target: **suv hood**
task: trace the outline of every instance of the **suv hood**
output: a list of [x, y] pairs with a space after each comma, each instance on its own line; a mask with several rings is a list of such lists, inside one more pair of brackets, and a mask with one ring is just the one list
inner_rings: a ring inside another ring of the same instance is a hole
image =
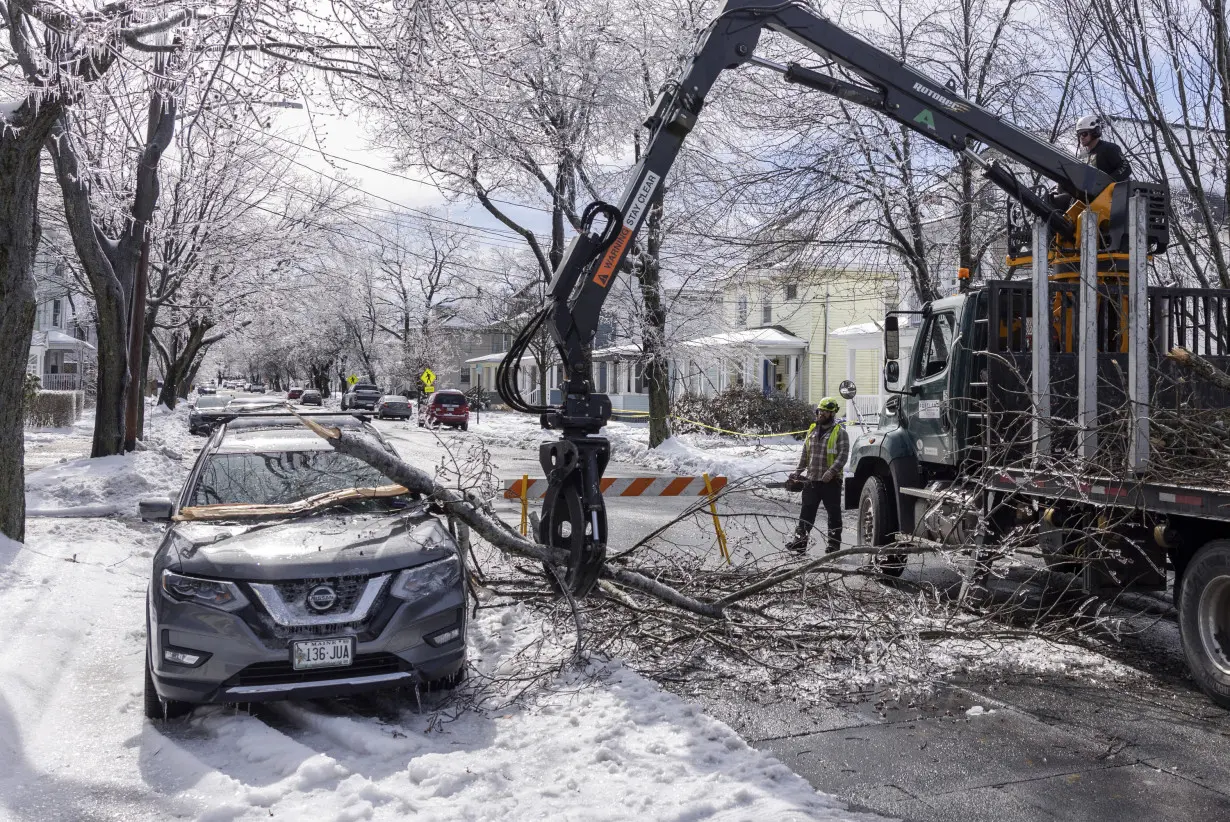
[[456, 550], [452, 537], [435, 517], [422, 513], [331, 516], [327, 514], [308, 516], [282, 523], [254, 522], [187, 522], [174, 525], [170, 538], [174, 540], [172, 566], [184, 573], [238, 580], [264, 581], [371, 574], [401, 569], [447, 556]]

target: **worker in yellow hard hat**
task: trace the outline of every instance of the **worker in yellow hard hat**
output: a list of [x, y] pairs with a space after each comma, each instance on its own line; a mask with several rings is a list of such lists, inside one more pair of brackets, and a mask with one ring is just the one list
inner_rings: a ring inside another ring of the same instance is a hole
[[819, 505], [823, 503], [827, 514], [828, 524], [826, 554], [840, 549], [842, 533], [842, 512], [841, 508], [843, 473], [850, 451], [849, 439], [844, 427], [835, 419], [841, 405], [834, 397], [824, 397], [815, 408], [815, 422], [808, 431], [799, 463], [791, 478], [791, 485], [802, 485], [802, 506], [794, 538], [787, 545], [787, 550], [805, 554]]

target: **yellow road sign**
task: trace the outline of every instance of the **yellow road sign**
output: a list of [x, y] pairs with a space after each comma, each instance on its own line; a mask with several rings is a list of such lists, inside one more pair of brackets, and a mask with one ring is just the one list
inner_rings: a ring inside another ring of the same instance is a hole
[[358, 381], [358, 376], [351, 374], [347, 379], [347, 384], [351, 386], [355, 385]]
[[432, 392], [434, 387], [434, 383], [436, 376], [434, 372], [429, 368], [426, 368], [420, 376], [420, 379], [426, 392]]

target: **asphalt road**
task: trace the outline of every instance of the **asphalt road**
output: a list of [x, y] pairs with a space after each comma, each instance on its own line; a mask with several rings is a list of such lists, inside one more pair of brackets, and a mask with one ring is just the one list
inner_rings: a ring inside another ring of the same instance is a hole
[[[1094, 681], [1088, 676], [969, 676], [950, 680], [928, 695], [894, 699], [881, 692], [852, 693], [847, 704], [818, 704], [809, 700], [759, 701], [754, 690], [690, 693], [711, 714], [727, 722], [756, 747], [770, 751], [817, 788], [840, 797], [857, 807], [916, 822], [960, 820], [1091, 820], [1230, 820], [1230, 714], [1209, 702], [1187, 677], [1173, 621], [1162, 617], [1139, 636], [1112, 649], [1116, 660], [1136, 672], [1129, 676]], [[687, 502], [678, 498], [607, 498], [612, 551], [627, 547], [682, 511]], [[386, 422], [377, 424], [406, 459], [428, 460], [445, 443], [474, 434], [420, 431], [412, 423]], [[535, 452], [499, 446], [488, 449], [494, 470], [500, 477], [541, 476]], [[774, 516], [788, 529], [798, 498], [770, 495], [766, 498], [745, 496], [727, 506]], [[606, 476], [652, 476], [641, 467], [612, 462]], [[702, 528], [684, 527], [679, 534], [693, 533], [698, 546], [713, 544], [713, 535]], [[519, 504], [501, 500], [496, 507], [513, 523], [519, 518]], [[778, 548], [762, 538], [760, 547], [744, 541], [743, 548], [767, 553]], [[931, 573], [914, 562], [906, 575]], [[853, 539], [852, 521], [847, 517], [846, 542]]]

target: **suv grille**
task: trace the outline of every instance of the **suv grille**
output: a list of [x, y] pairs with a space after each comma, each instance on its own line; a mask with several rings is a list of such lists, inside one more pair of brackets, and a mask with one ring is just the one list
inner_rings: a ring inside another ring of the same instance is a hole
[[[293, 613], [300, 616], [310, 616], [319, 614], [344, 613], [351, 611], [362, 594], [368, 580], [368, 576], [350, 576], [346, 577], [321, 578], [272, 583], [282, 600]], [[307, 593], [322, 585], [328, 585], [335, 592], [337, 599], [331, 607], [324, 611], [317, 611], [306, 604]]]
[[295, 671], [289, 661], [258, 663], [246, 667], [227, 683], [227, 687], [284, 684], [325, 681], [329, 680], [410, 671], [410, 666], [395, 655], [388, 653], [357, 655], [352, 665], [344, 667]]
[[[348, 576], [292, 580], [270, 583], [247, 583], [255, 595], [257, 624], [252, 626], [267, 647], [285, 649], [289, 640], [328, 636], [365, 634], [389, 597], [387, 592], [392, 574], [379, 574], [370, 576]], [[323, 584], [334, 591], [336, 599], [327, 609], [318, 610], [308, 605], [308, 596]]]

